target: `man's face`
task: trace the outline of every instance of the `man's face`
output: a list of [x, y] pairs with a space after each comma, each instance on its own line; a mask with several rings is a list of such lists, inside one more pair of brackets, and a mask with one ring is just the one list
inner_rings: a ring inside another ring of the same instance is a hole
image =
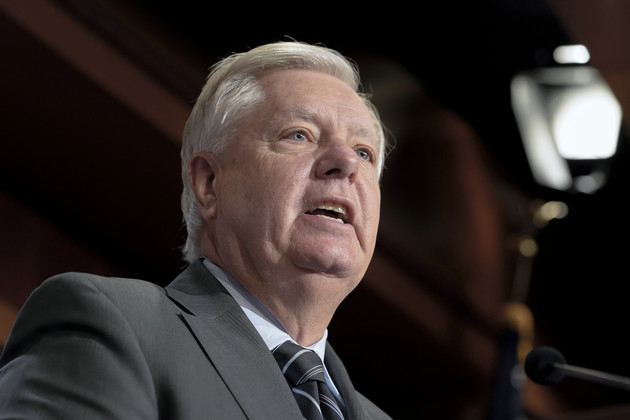
[[332, 279], [345, 279], [349, 289], [353, 288], [364, 275], [374, 250], [380, 211], [380, 191], [376, 164], [380, 141], [375, 121], [362, 101], [352, 89], [334, 77], [317, 72], [301, 70], [285, 70], [266, 75], [258, 81], [266, 93], [266, 99], [245, 120], [225, 153], [219, 156], [215, 179], [216, 205], [214, 243], [220, 264], [233, 273], [243, 270], [254, 279], [280, 275], [321, 274]]

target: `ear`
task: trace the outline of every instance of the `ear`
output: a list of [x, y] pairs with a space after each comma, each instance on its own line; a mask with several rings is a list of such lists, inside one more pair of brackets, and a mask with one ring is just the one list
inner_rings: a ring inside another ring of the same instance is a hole
[[202, 216], [206, 220], [210, 220], [215, 217], [217, 209], [216, 202], [216, 195], [214, 185], [218, 163], [214, 155], [208, 152], [200, 152], [192, 155], [189, 161], [188, 171], [188, 175], [192, 190], [195, 196], [196, 202]]

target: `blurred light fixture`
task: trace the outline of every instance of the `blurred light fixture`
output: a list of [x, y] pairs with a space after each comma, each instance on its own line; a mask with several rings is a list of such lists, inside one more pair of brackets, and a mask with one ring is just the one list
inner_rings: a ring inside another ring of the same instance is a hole
[[588, 50], [582, 44], [557, 47], [553, 53], [555, 65], [540, 67], [518, 73], [512, 78], [511, 89], [512, 105], [527, 157], [535, 180], [541, 185], [559, 190], [593, 193], [606, 183], [608, 159], [616, 152], [622, 120], [621, 106], [608, 85], [597, 70], [585, 64], [591, 59]]

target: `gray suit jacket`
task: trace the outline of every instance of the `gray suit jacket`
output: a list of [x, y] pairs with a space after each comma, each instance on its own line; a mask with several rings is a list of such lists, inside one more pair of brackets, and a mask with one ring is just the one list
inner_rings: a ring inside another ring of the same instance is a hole
[[[192, 264], [165, 288], [140, 280], [100, 277], [88, 274], [68, 273], [48, 279], [31, 295], [18, 316], [0, 360], [0, 419], [172, 419], [176, 420], [195, 419], [298, 419], [302, 417], [292, 394], [272, 355], [242, 310], [217, 280], [198, 261]], [[355, 391], [346, 371], [333, 349], [327, 344], [325, 363], [346, 403], [346, 419], [385, 419], [390, 418], [362, 395]]]

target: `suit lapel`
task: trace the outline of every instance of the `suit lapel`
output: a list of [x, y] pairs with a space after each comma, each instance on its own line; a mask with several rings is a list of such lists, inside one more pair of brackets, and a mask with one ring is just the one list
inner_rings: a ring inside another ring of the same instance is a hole
[[341, 361], [329, 343], [326, 344], [325, 363], [330, 375], [345, 403], [345, 410], [344, 415], [346, 419], [356, 420], [368, 418], [361, 406], [358, 400], [355, 389], [345, 368]]
[[239, 306], [223, 287], [198, 260], [192, 264], [166, 288], [168, 296], [184, 309], [181, 314], [184, 321], [195, 336], [209, 359], [221, 376], [249, 419], [267, 419], [272, 418], [281, 420], [301, 418], [300, 412], [281, 372], [264, 342]]

